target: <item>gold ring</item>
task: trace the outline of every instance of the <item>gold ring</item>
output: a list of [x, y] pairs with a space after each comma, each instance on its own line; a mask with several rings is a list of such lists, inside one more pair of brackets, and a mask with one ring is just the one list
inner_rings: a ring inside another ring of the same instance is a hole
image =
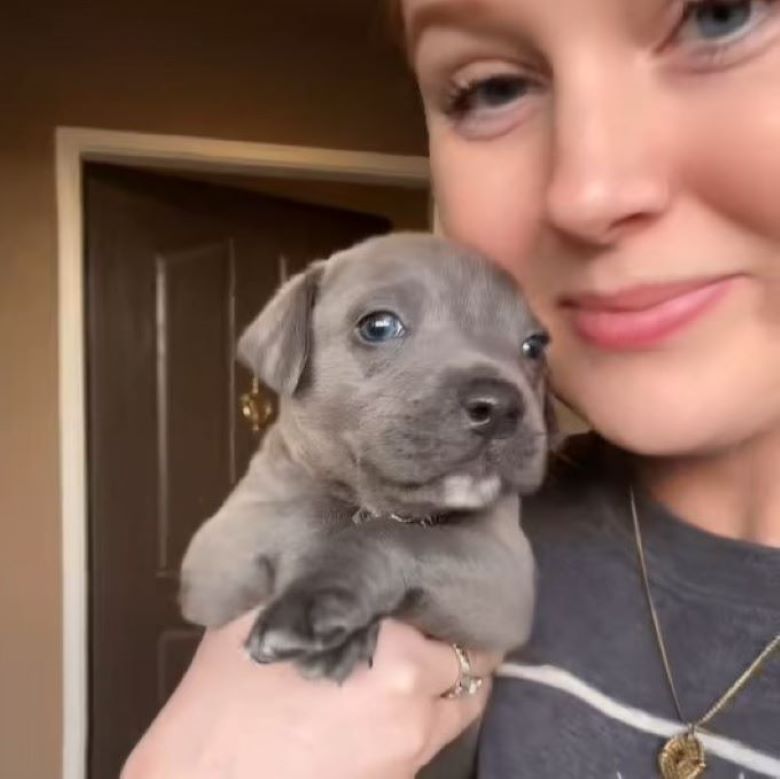
[[466, 695], [473, 695], [479, 690], [483, 683], [483, 678], [473, 674], [471, 661], [466, 650], [458, 644], [452, 643], [452, 647], [455, 653], [459, 666], [459, 676], [455, 684], [444, 693], [441, 697], [448, 700], [456, 699]]

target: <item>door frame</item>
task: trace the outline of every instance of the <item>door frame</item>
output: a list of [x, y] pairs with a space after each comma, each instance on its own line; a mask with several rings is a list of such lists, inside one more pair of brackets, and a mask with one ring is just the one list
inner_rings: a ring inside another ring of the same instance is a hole
[[85, 273], [83, 165], [89, 160], [158, 170], [247, 175], [267, 175], [295, 179], [314, 179], [423, 189], [429, 187], [429, 170], [427, 158], [365, 152], [266, 144], [197, 137], [152, 134], [85, 128], [59, 127], [55, 129], [58, 256], [59, 439], [61, 508], [63, 729], [63, 779], [86, 779], [88, 734], [88, 594], [89, 590], [87, 512], [88, 467], [86, 441], [86, 340], [84, 294]]

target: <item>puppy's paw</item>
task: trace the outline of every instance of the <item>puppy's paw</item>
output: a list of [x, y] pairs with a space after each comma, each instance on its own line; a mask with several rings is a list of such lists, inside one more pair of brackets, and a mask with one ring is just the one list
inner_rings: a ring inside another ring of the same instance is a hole
[[341, 645], [333, 649], [318, 654], [301, 656], [295, 660], [295, 664], [306, 678], [313, 679], [321, 679], [326, 678], [341, 684], [348, 678], [359, 665], [364, 664], [370, 667], [373, 663], [373, 658], [376, 648], [380, 623], [377, 621], [367, 627], [354, 633]]
[[373, 610], [362, 592], [336, 584], [320, 582], [313, 578], [297, 582], [276, 600], [259, 616], [247, 640], [247, 649], [254, 660], [260, 663], [294, 660], [304, 671], [316, 676], [325, 676], [336, 679], [343, 676], [345, 667], [348, 674], [361, 659], [367, 659], [366, 652], [372, 651], [376, 637], [373, 629], [382, 615]]

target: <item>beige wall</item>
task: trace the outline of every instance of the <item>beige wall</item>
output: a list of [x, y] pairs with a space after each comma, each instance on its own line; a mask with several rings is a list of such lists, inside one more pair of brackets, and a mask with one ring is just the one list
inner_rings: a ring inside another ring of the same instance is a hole
[[[158, 1], [96, 0], [74, 5], [12, 1], [4, 3], [0, 43], [0, 387], [0, 693], [0, 776], [4, 779], [53, 779], [60, 776], [61, 730], [60, 544], [58, 476], [56, 243], [52, 132], [56, 125], [73, 125], [413, 154], [424, 153], [424, 136], [413, 90], [382, 34], [375, 0], [259, 0], [202, 4], [172, 0]], [[221, 12], [212, 18], [204, 8]]]

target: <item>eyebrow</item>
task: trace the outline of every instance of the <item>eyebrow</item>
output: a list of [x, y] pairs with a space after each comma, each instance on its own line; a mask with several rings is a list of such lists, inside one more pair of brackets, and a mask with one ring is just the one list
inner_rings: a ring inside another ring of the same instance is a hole
[[406, 23], [406, 48], [408, 59], [412, 61], [413, 53], [423, 33], [428, 29], [437, 27], [446, 28], [460, 28], [476, 34], [507, 41], [514, 46], [518, 43], [519, 32], [512, 30], [512, 23], [506, 18], [499, 15], [496, 10], [481, 0], [431, 0], [410, 15]]
[[422, 34], [427, 28], [439, 26], [448, 26], [452, 27], [472, 25], [476, 22], [484, 24], [486, 17], [484, 5], [477, 0], [432, 0], [414, 12], [410, 17], [407, 23], [407, 47], [409, 51], [413, 50]]

